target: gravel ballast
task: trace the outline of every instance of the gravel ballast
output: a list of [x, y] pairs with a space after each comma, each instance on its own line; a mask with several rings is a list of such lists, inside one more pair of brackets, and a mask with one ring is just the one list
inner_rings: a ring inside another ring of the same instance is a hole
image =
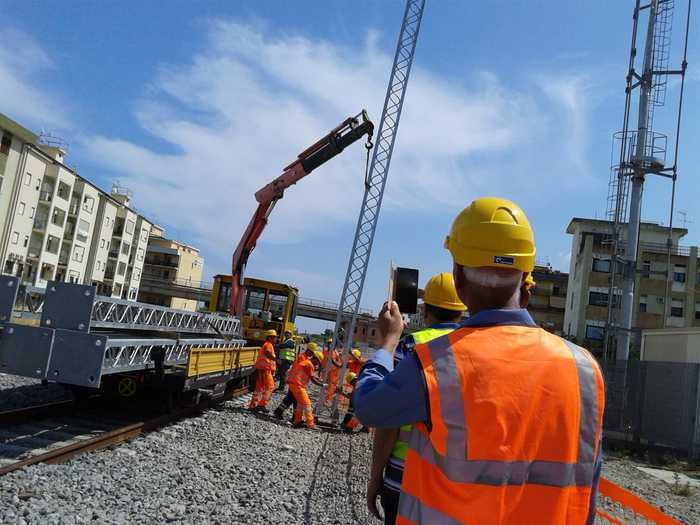
[[49, 403], [55, 401], [67, 399], [71, 399], [71, 394], [68, 390], [61, 386], [56, 384], [50, 384], [44, 385], [38, 380], [12, 375], [0, 373], [0, 411], [8, 410]]
[[[35, 465], [0, 478], [0, 523], [17, 524], [138, 523], [324, 524], [353, 524], [380, 523], [369, 516], [365, 504], [365, 489], [371, 454], [371, 440], [368, 434], [347, 435], [338, 433], [293, 429], [286, 423], [249, 413], [245, 408], [247, 396], [209, 411], [198, 417], [183, 421], [110, 450], [83, 455], [63, 465]], [[627, 461], [607, 458], [604, 464], [604, 476], [636, 493], [687, 523], [700, 523], [697, 492], [688, 497], [673, 495], [671, 488], [637, 470]], [[278, 399], [277, 395], [269, 407], [274, 408]]]

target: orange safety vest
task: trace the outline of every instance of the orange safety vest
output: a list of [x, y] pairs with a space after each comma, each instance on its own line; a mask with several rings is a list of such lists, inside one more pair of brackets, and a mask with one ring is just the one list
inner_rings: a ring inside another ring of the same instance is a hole
[[[257, 359], [255, 363], [255, 369], [260, 370], [270, 370], [274, 371], [276, 368], [275, 355], [274, 346], [269, 341], [265, 341], [262, 346], [258, 354]], [[266, 352], [270, 352], [271, 357], [266, 356]]]
[[287, 377], [287, 383], [294, 386], [306, 387], [310, 381], [314, 373], [315, 368], [312, 362], [307, 357], [302, 354], [295, 362], [292, 366]]
[[583, 525], [588, 517], [592, 484], [600, 441], [605, 398], [603, 378], [596, 361], [586, 350], [536, 327], [522, 326], [492, 326], [488, 327], [464, 327], [415, 348], [427, 387], [431, 428], [422, 423], [414, 425], [410, 435], [396, 525], [423, 524], [530, 524]]

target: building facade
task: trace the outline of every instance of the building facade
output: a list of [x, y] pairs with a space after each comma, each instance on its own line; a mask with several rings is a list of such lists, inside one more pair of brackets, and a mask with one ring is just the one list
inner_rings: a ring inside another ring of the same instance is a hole
[[[59, 143], [42, 143], [39, 137], [0, 113], [0, 135], [2, 139], [0, 151], [0, 263], [3, 273], [20, 277], [23, 283], [43, 288], [51, 280], [97, 285], [99, 294], [135, 300], [138, 292], [138, 281], [143, 263], [150, 224], [147, 220], [130, 209], [119, 192], [105, 193], [64, 163], [67, 148]], [[120, 218], [131, 221], [146, 231], [146, 239], [135, 242], [129, 236], [129, 241], [123, 244], [118, 222]], [[123, 278], [117, 281], [109, 273], [113, 253], [120, 254], [119, 262], [125, 262]], [[143, 249], [142, 257], [138, 260], [139, 248]]]
[[536, 284], [531, 293], [528, 310], [535, 321], [540, 327], [557, 335], [563, 334], [568, 282], [568, 274], [555, 270], [548, 266], [538, 266], [533, 270], [533, 278]]
[[[197, 287], [201, 286], [204, 264], [204, 260], [199, 254], [198, 249], [178, 241], [166, 238], [163, 228], [153, 225], [151, 229], [146, 252], [143, 274], [144, 280], [167, 285]], [[158, 293], [156, 287], [150, 287], [148, 291], [142, 290], [139, 295], [139, 301], [193, 311], [197, 310], [198, 304], [197, 300], [176, 297]]]
[[[687, 233], [686, 229], [674, 228], [671, 235], [670, 260], [667, 246], [668, 228], [654, 223], [642, 223], [639, 241], [638, 269], [635, 285], [633, 326], [636, 330], [633, 339], [633, 348], [639, 349], [639, 330], [672, 327], [691, 327], [700, 325], [700, 281], [698, 277], [698, 248], [682, 246], [678, 243]], [[600, 220], [573, 218], [566, 231], [572, 235], [571, 256], [563, 333], [598, 354], [602, 351], [608, 314], [609, 291], [612, 265], [611, 222]], [[613, 304], [614, 313], [619, 315], [621, 275], [617, 275]]]

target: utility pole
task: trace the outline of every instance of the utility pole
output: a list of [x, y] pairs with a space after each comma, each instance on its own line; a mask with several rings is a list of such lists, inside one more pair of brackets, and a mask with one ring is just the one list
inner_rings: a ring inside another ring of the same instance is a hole
[[[621, 329], [618, 334], [617, 359], [627, 360], [629, 355], [634, 308], [634, 293], [637, 265], [637, 256], [641, 217], [643, 189], [646, 173], [646, 167], [650, 159], [646, 158], [646, 148], [649, 137], [649, 101], [652, 89], [654, 42], [658, 4], [659, 0], [651, 0], [644, 54], [643, 73], [640, 80], [640, 87], [636, 149], [632, 161], [632, 167], [634, 171], [630, 199], [630, 212], [627, 233], [625, 255], [624, 278], [621, 302], [622, 310]], [[612, 297], [608, 300], [613, 301]]]

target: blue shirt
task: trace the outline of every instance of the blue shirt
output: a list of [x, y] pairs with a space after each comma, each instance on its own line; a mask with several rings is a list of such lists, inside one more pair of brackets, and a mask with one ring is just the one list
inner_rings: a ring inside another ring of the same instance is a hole
[[[396, 428], [406, 424], [422, 422], [429, 424], [427, 388], [416, 353], [410, 353], [395, 366], [392, 354], [384, 349], [379, 349], [361, 370], [354, 394], [355, 415], [365, 426], [383, 428]], [[483, 310], [463, 321], [460, 326], [467, 327], [510, 325], [537, 326], [526, 309], [503, 309], [499, 310]], [[595, 517], [595, 500], [601, 467], [601, 453], [600, 446], [596, 463], [588, 524]]]

